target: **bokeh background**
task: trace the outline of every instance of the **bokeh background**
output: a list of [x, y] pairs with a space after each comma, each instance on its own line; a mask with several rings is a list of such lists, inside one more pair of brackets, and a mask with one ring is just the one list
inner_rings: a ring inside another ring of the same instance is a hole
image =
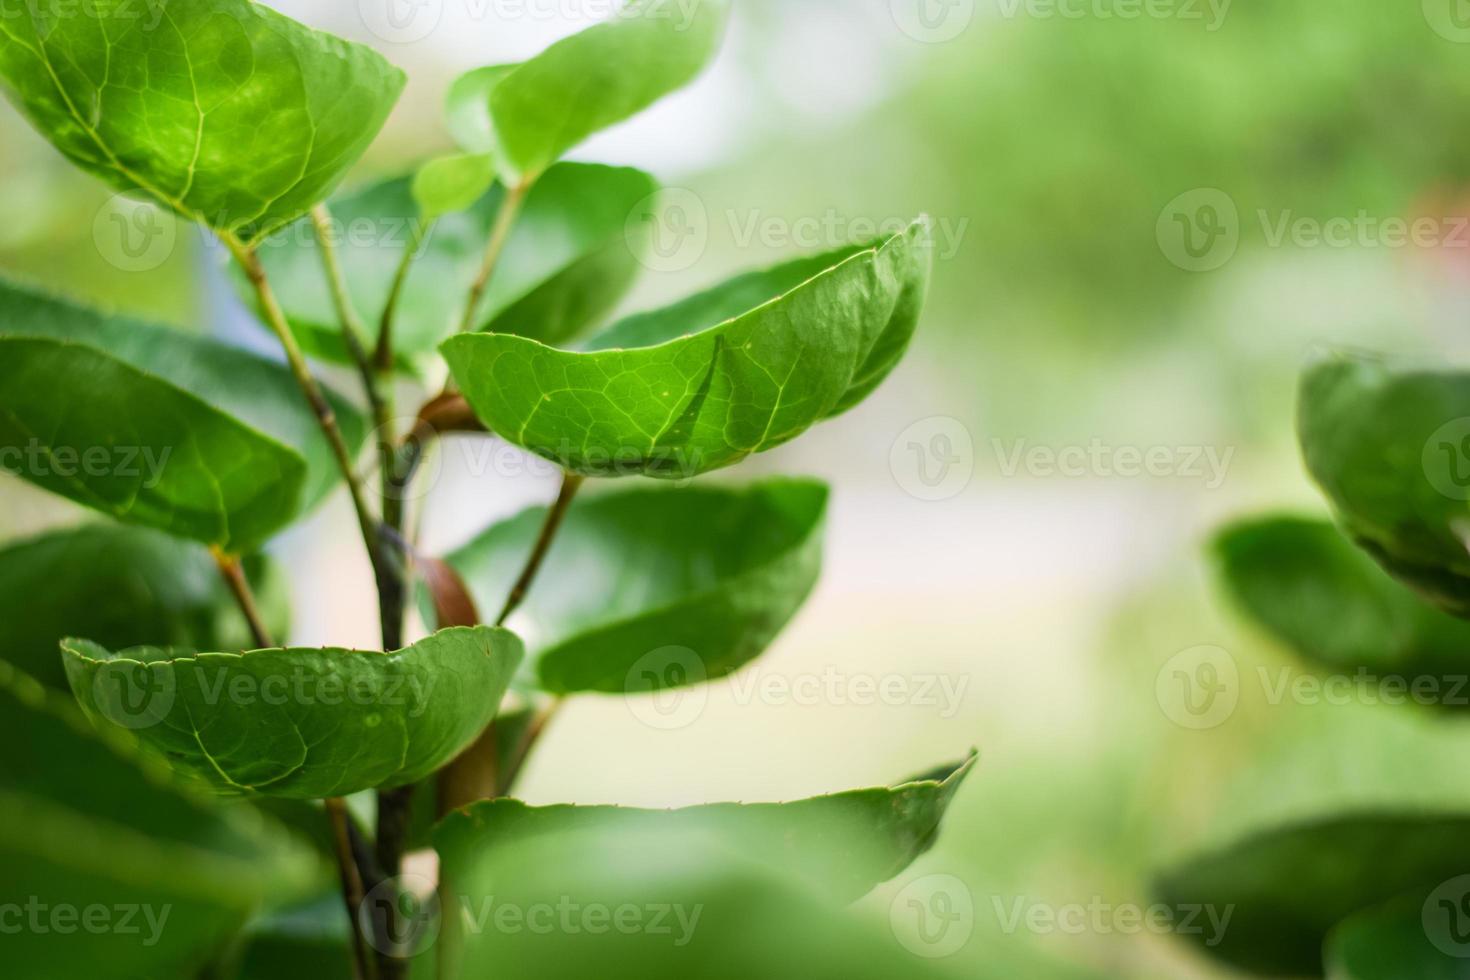
[[[1292, 421], [1295, 374], [1319, 347], [1351, 344], [1457, 359], [1470, 336], [1470, 13], [1456, 0], [1386, 4], [1378, 0], [739, 0], [725, 51], [701, 82], [579, 150], [576, 158], [645, 167], [672, 189], [661, 222], [675, 255], [652, 263], [626, 306], [641, 309], [795, 252], [817, 251], [924, 212], [934, 219], [937, 268], [931, 303], [912, 355], [882, 390], [856, 411], [730, 475], [818, 474], [836, 487], [825, 575], [814, 598], [769, 654], [743, 675], [699, 691], [677, 730], [651, 726], [623, 699], [574, 701], [543, 744], [524, 785], [528, 800], [669, 806], [716, 800], [777, 800], [884, 782], [979, 748], [983, 756], [934, 851], [860, 910], [884, 929], [900, 890], [915, 879], [958, 880], [973, 905], [964, 941], [944, 964], [964, 977], [1213, 977], [1221, 974], [1177, 937], [1128, 927], [1127, 909], [1149, 904], [1148, 875], [1171, 857], [1257, 824], [1346, 802], [1470, 799], [1465, 723], [1374, 705], [1279, 695], [1277, 683], [1305, 670], [1234, 617], [1213, 586], [1205, 543], [1223, 520], [1264, 510], [1322, 511], [1296, 457]], [[0, 115], [0, 267], [8, 275], [269, 351], [222, 276], [223, 251], [182, 225], [143, 260], [118, 253], [110, 192], [68, 167], [7, 108]], [[355, 180], [394, 173], [449, 145], [439, 109], [443, 89], [460, 70], [524, 57], [607, 13], [597, 0], [395, 0], [398, 20], [386, 21], [381, 0], [331, 4], [278, 0], [269, 4], [311, 24], [373, 45], [411, 73], [411, 87]], [[295, 642], [372, 645], [371, 583], [341, 499], [279, 544], [298, 596]], [[465, 453], [446, 453], [424, 535], [429, 549], [450, 548], [501, 516], [556, 493], [543, 470], [474, 474]], [[1220, 710], [1191, 714], [1174, 682], [1201, 646], [1221, 648], [1234, 669]], [[0, 486], [0, 535], [16, 536], [79, 516], [6, 476]], [[1035, 906], [1069, 920], [1050, 929], [1012, 920]]]

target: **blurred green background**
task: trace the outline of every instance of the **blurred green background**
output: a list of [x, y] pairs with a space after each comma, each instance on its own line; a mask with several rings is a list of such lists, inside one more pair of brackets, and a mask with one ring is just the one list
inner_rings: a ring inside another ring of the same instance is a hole
[[[983, 755], [932, 855], [861, 906], [882, 931], [908, 881], [954, 875], [973, 898], [967, 941], [941, 964], [966, 977], [1209, 977], [1221, 974], [1174, 937], [1119, 928], [1118, 908], [1148, 904], [1147, 875], [1169, 857], [1252, 823], [1354, 802], [1470, 799], [1464, 723], [1365, 705], [1284, 703], [1259, 679], [1299, 668], [1242, 625], [1215, 594], [1202, 544], [1222, 520], [1268, 508], [1323, 509], [1298, 464], [1291, 428], [1295, 373], [1316, 347], [1353, 344], [1457, 358], [1470, 312], [1470, 22], [1445, 3], [1042, 0], [739, 0], [725, 52], [703, 81], [584, 148], [578, 158], [646, 167], [671, 187], [663, 228], [681, 248], [649, 269], [627, 306], [643, 308], [793, 252], [822, 250], [923, 211], [935, 219], [937, 272], [929, 309], [913, 354], [881, 392], [855, 412], [737, 473], [809, 472], [835, 484], [826, 575], [810, 605], [753, 671], [699, 693], [701, 709], [678, 731], [649, 727], [621, 699], [576, 701], [547, 738], [524, 787], [529, 800], [671, 806], [713, 800], [777, 800], [887, 781], [979, 747]], [[222, 280], [223, 253], [185, 227], [158, 261], [118, 258], [110, 192], [69, 168], [9, 110], [0, 113], [0, 265], [8, 275], [269, 350]], [[438, 113], [442, 91], [459, 70], [523, 57], [605, 13], [605, 4], [559, 0], [510, 4], [424, 0], [407, 28], [384, 31], [369, 5], [270, 4], [313, 25], [374, 45], [411, 73], [409, 91], [358, 178], [396, 172], [449, 144]], [[280, 544], [301, 600], [295, 642], [372, 643], [375, 623], [343, 500]], [[492, 518], [555, 493], [546, 476], [475, 478], [449, 459], [424, 538], [435, 550], [463, 542]], [[1205, 729], [1184, 724], [1168, 683], [1173, 659], [1203, 644], [1224, 647], [1238, 668], [1238, 705]], [[6, 477], [0, 531], [8, 537], [75, 516]], [[1103, 908], [1080, 929], [1016, 926], [1015, 909]], [[834, 679], [811, 697], [762, 693], [768, 680]], [[873, 703], [853, 691], [867, 678], [907, 693]], [[1151, 473], [1124, 474], [1131, 451], [1166, 460]], [[1044, 454], [1071, 452], [1087, 461], [1059, 472]]]

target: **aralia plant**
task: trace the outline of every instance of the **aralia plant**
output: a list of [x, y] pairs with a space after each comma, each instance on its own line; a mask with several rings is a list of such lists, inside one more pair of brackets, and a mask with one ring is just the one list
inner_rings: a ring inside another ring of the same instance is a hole
[[[519, 773], [566, 697], [661, 694], [728, 675], [760, 655], [800, 607], [819, 576], [828, 488], [812, 480], [771, 479], [738, 489], [695, 479], [787, 442], [865, 399], [900, 361], [917, 326], [931, 269], [924, 224], [736, 278], [673, 306], [603, 325], [637, 274], [657, 182], [639, 170], [561, 161], [579, 143], [691, 81], [716, 53], [727, 14], [723, 0], [675, 4], [641, 0], [521, 64], [489, 66], [458, 79], [447, 97], [446, 126], [459, 148], [400, 177], [339, 192], [344, 176], [377, 135], [403, 89], [404, 75], [372, 50], [307, 28], [249, 0], [100, 0], [67, 6], [7, 2], [0, 23], [0, 77], [11, 103], [75, 166], [201, 226], [227, 248], [239, 292], [283, 351], [282, 360], [0, 282], [0, 445], [7, 470], [107, 518], [0, 549], [1, 663], [0, 845], [8, 891], [47, 907], [124, 903], [171, 912], [162, 931], [28, 929], [3, 939], [7, 973], [27, 977], [286, 977], [759, 975], [763, 972], [886, 977], [916, 970], [834, 910], [900, 872], [929, 846], [971, 759], [895, 785], [782, 804], [704, 806], [672, 811], [528, 806], [513, 799]], [[377, 590], [381, 647], [377, 651], [289, 647], [290, 585], [266, 546], [344, 486]], [[410, 507], [422, 466], [443, 436], [501, 439], [562, 469], [558, 500], [484, 530], [447, 557], [420, 553]], [[657, 902], [701, 911], [699, 927], [677, 944], [653, 930], [474, 928], [476, 903], [566, 903], [623, 910]], [[434, 888], [414, 888], [405, 854], [437, 851]], [[365, 220], [384, 232], [367, 240], [335, 233]], [[345, 368], [340, 392], [317, 379], [323, 364]]]
[[[1222, 588], [1248, 617], [1295, 655], [1387, 710], [1437, 711], [1447, 725], [1463, 725], [1470, 685], [1470, 372], [1359, 352], [1333, 352], [1305, 371], [1299, 390], [1298, 433], [1307, 469], [1328, 498], [1337, 522], [1296, 515], [1270, 515], [1236, 522], [1219, 533], [1214, 547]], [[1234, 910], [1230, 927], [1209, 952], [1236, 968], [1260, 976], [1327, 976], [1340, 980], [1463, 977], [1470, 962], [1470, 814], [1452, 802], [1378, 803], [1365, 786], [1349, 785], [1352, 806], [1340, 809], [1288, 807], [1266, 824], [1177, 863], [1158, 878], [1158, 889], [1174, 907], [1210, 905]], [[1397, 763], [1411, 771], [1419, 760], [1408, 755]], [[1282, 799], [1292, 800], [1296, 787], [1282, 787]], [[1343, 764], [1343, 778], [1350, 781], [1354, 767]]]

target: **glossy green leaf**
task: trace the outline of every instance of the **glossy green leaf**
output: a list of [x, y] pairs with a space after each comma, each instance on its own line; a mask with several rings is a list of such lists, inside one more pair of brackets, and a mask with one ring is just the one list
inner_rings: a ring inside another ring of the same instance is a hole
[[535, 58], [521, 64], [480, 69], [454, 87], [450, 97], [451, 127], [466, 149], [494, 154], [509, 183], [534, 181], [565, 154], [592, 135], [638, 113], [696, 78], [717, 51], [728, 12], [726, 0], [704, 0], [675, 4], [657, 0], [630, 0], [612, 19], [556, 43]]
[[1366, 670], [1378, 677], [1403, 679], [1464, 677], [1470, 667], [1470, 624], [1445, 614], [1390, 577], [1328, 522], [1282, 517], [1237, 523], [1218, 536], [1214, 545], [1223, 583], [1243, 610], [1304, 658], [1340, 671]]
[[668, 811], [590, 806], [532, 807], [514, 799], [491, 800], [450, 814], [435, 832], [435, 843], [447, 868], [471, 867], [495, 848], [515, 848], [537, 838], [577, 832], [607, 836], [638, 835], [656, 847], [659, 861], [672, 861], [677, 854], [667, 844], [674, 839], [701, 840], [780, 869], [840, 902], [855, 900], [901, 872], [934, 844], [943, 816], [977, 758], [973, 754], [963, 762], [896, 786], [847, 792], [782, 804], [715, 804]]
[[294, 451], [171, 385], [91, 347], [49, 339], [0, 336], [0, 466], [38, 486], [122, 520], [235, 551], [251, 550], [286, 525], [297, 512], [306, 474], [305, 462]]
[[1337, 355], [1307, 371], [1300, 392], [1299, 433], [1308, 468], [1334, 506], [1346, 532], [1395, 575], [1456, 615], [1470, 615], [1470, 480], [1470, 373], [1397, 366], [1369, 356]]
[[523, 652], [520, 641], [505, 629], [448, 629], [395, 654], [339, 650], [273, 650], [236, 654], [183, 655], [145, 647], [116, 654], [82, 640], [62, 644], [72, 689], [94, 720], [127, 728], [181, 770], [197, 775], [221, 792], [253, 792], [296, 799], [315, 799], [405, 785], [426, 777], [469, 745], [493, 718]]
[[927, 287], [931, 260], [924, 221], [891, 238], [743, 277], [668, 309], [625, 320], [593, 340], [590, 351], [572, 353], [525, 338], [493, 334], [454, 337], [442, 347], [456, 380], [482, 421], [501, 437], [582, 475], [606, 477], [636, 475], [682, 480], [732, 464], [796, 438], [813, 425], [852, 407], [884, 380], [912, 338]]
[[[828, 491], [817, 482], [774, 480], [742, 490], [691, 488], [676, 490], [650, 489], [581, 498], [572, 506], [538, 579], [548, 587], [533, 588], [513, 622], [520, 634], [531, 637], [538, 686], [557, 693], [648, 691], [725, 676], [760, 655], [801, 606], [818, 578]], [[504, 601], [545, 520], [545, 508], [536, 508], [495, 526], [448, 558], [464, 579], [481, 609], [496, 610]], [[651, 670], [652, 682], [645, 682], [640, 666]]]
[[1333, 929], [1326, 944], [1326, 974], [1334, 980], [1398, 980], [1411, 977], [1415, 980], [1470, 980], [1470, 909], [1463, 903], [1469, 878], [1425, 895], [1417, 893], [1352, 916]]
[[[482, 326], [559, 342], [572, 338], [609, 311], [633, 282], [645, 242], [628, 216], [658, 188], [652, 178], [639, 170], [566, 163], [551, 169], [528, 196], [492, 279], [477, 321]], [[394, 349], [404, 360], [427, 354], [458, 326], [505, 190], [497, 186], [466, 210], [448, 214], [431, 226], [422, 218], [411, 178], [386, 181], [333, 200], [331, 206], [342, 264], [356, 310], [375, 326], [387, 302], [391, 285], [407, 249], [419, 250], [406, 278], [394, 328]], [[327, 358], [345, 360], [336, 311], [322, 273], [321, 257], [315, 233], [301, 226], [262, 242], [260, 257], [297, 336], [308, 350]], [[248, 285], [237, 270], [236, 283], [247, 302], [253, 302]]]
[[[218, 511], [220, 500], [233, 497], [236, 483], [248, 486], [274, 469], [279, 472], [277, 527], [320, 502], [341, 479], [332, 451], [288, 370], [281, 364], [218, 342], [123, 316], [105, 314], [16, 285], [0, 282], [0, 341], [34, 339], [67, 344], [20, 344], [38, 360], [33, 372], [21, 372], [17, 361], [13, 383], [31, 399], [7, 399], [21, 447], [43, 432], [46, 412], [70, 407], [78, 419], [66, 419], [73, 441], [56, 443], [82, 450], [96, 446], [117, 446], [119, 456], [138, 448], [137, 465], [119, 468], [148, 470], [144, 446], [152, 447], [158, 467], [192, 456], [208, 457], [215, 469], [186, 478], [184, 491]], [[367, 433], [363, 415], [349, 402], [331, 391], [327, 393], [348, 446], [361, 447]], [[231, 459], [229, 446], [204, 440], [200, 428], [193, 439], [178, 434], [181, 424], [197, 415], [224, 430], [235, 430], [230, 439], [248, 447]], [[54, 402], [57, 378], [68, 377], [68, 397], [62, 406], [47, 406], [45, 397]], [[215, 543], [216, 531], [177, 534]], [[82, 419], [77, 404], [97, 406], [94, 420]], [[149, 433], [164, 441], [144, 444], [139, 437]], [[126, 392], [158, 392], [157, 396], [126, 397]], [[258, 493], [268, 493], [271, 481], [265, 479]], [[231, 534], [248, 546], [250, 535]], [[289, 492], [298, 479], [302, 484], [299, 494]], [[116, 376], [116, 384], [103, 384], [103, 378]], [[27, 421], [26, 412], [36, 412], [35, 422]], [[76, 486], [69, 497], [87, 492]], [[45, 369], [64, 373], [34, 374]]]
[[404, 85], [404, 75], [371, 50], [307, 28], [252, 0], [191, 0], [187, 3], [98, 0], [65, 7], [14, 3], [0, 22], [0, 76], [12, 101], [53, 144], [75, 164], [124, 191], [140, 191], [189, 218], [247, 240], [285, 224], [324, 199], [376, 136]]
[[[228, 650], [250, 646], [250, 631], [205, 549], [145, 529], [95, 524], [45, 534], [0, 548], [0, 656], [49, 686], [69, 691], [60, 651], [60, 640], [81, 634], [111, 648], [151, 645]], [[285, 636], [290, 620], [282, 582], [272, 563], [257, 558], [246, 565], [272, 635]]]
[[[49, 697], [39, 684], [0, 664], [0, 736], [7, 748], [0, 756], [0, 863], [4, 868], [6, 902], [34, 905], [45, 924], [55, 925], [54, 910], [71, 908], [76, 916], [62, 928], [7, 930], [3, 943], [6, 976], [60, 980], [83, 976], [104, 980], [196, 975], [204, 960], [257, 909], [294, 899], [315, 877], [319, 867], [311, 854], [246, 812], [217, 810], [170, 786], [159, 771], [139, 762], [125, 749], [91, 731], [72, 704]], [[94, 926], [102, 914], [107, 928], [81, 928], [90, 909]]]
[[[639, 980], [696, 977], [706, 980], [914, 980], [948, 974], [901, 946], [889, 926], [844, 909], [779, 869], [694, 831], [679, 829], [655, 833], [630, 827], [580, 827], [481, 850], [441, 865], [449, 881], [438, 942], [413, 962], [415, 967], [438, 956], [453, 964], [446, 976], [460, 980], [506, 975], [551, 980]], [[920, 955], [941, 947], [927, 947], [913, 941]]]
[[470, 208], [488, 192], [495, 181], [495, 172], [493, 163], [488, 155], [460, 154], [436, 158], [423, 165], [414, 176], [411, 190], [424, 221], [432, 222], [448, 214]]
[[1247, 972], [1284, 976], [1320, 976], [1323, 943], [1331, 929], [1348, 916], [1410, 891], [1432, 889], [1447, 879], [1470, 871], [1470, 817], [1450, 814], [1379, 812], [1349, 813], [1281, 826], [1185, 862], [1160, 878], [1156, 888], [1158, 900], [1174, 909], [1211, 908], [1219, 919], [1229, 910], [1230, 918], [1222, 930], [1204, 928], [1191, 935], [1209, 953]]

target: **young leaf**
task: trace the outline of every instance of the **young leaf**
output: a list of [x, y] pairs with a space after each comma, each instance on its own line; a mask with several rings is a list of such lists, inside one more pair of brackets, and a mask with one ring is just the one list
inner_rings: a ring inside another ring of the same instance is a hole
[[1462, 925], [1464, 886], [1444, 893], [1412, 894], [1352, 916], [1334, 928], [1327, 941], [1325, 955], [1326, 974], [1336, 980], [1396, 980], [1412, 976], [1416, 980], [1464, 980], [1470, 976], [1470, 961], [1463, 956], [1466, 946]]
[[0, 737], [7, 748], [0, 755], [0, 863], [5, 867], [6, 897], [35, 903], [50, 922], [50, 910], [69, 907], [82, 912], [100, 906], [108, 910], [107, 928], [6, 930], [5, 970], [14, 977], [91, 977], [103, 980], [190, 974], [261, 905], [290, 901], [314, 880], [319, 866], [310, 853], [245, 813], [212, 808], [173, 787], [112, 740], [99, 739], [70, 704], [48, 696], [40, 685], [0, 663]]
[[[573, 338], [614, 306], [634, 280], [644, 243], [629, 235], [628, 215], [657, 189], [652, 178], [639, 170], [567, 163], [553, 168], [529, 195], [488, 289], [478, 323], [558, 343]], [[432, 351], [457, 325], [505, 190], [497, 186], [466, 210], [448, 214], [430, 227], [421, 215], [411, 179], [400, 177], [339, 198], [331, 203], [341, 259], [356, 309], [375, 323], [386, 304], [391, 284], [407, 249], [419, 249], [406, 280], [393, 331], [394, 350], [408, 361]], [[260, 256], [296, 335], [307, 349], [326, 358], [346, 360], [337, 314], [325, 281], [316, 237], [294, 231], [262, 242]], [[239, 272], [235, 280], [247, 302], [252, 292]]]
[[412, 180], [412, 194], [419, 208], [420, 218], [426, 222], [433, 222], [447, 214], [468, 209], [489, 191], [495, 180], [494, 165], [488, 154], [461, 154], [440, 157], [430, 161], [422, 166]]
[[[666, 662], [656, 663], [650, 675], [657, 688], [723, 677], [760, 655], [800, 607], [818, 578], [828, 489], [816, 482], [777, 480], [744, 489], [637, 490], [575, 501], [540, 574], [555, 590], [532, 590], [514, 622], [524, 624], [524, 634], [537, 637], [534, 661], [538, 686], [559, 693], [590, 691], [620, 693], [651, 688], [629, 674], [661, 651], [680, 650], [684, 671], [665, 671]], [[545, 508], [537, 508], [495, 526], [447, 559], [461, 574], [482, 610], [500, 608], [545, 519]]]
[[1464, 452], [1470, 427], [1470, 373], [1396, 366], [1368, 356], [1338, 355], [1308, 370], [1301, 385], [1298, 429], [1308, 469], [1336, 508], [1344, 530], [1390, 572], [1457, 616], [1470, 616], [1470, 556], [1465, 545], [1470, 536], [1470, 457]]
[[62, 645], [72, 690], [97, 723], [126, 727], [178, 768], [197, 775], [223, 793], [253, 792], [295, 799], [338, 797], [369, 789], [394, 788], [422, 779], [464, 750], [492, 720], [523, 652], [520, 641], [506, 630], [481, 628], [447, 630], [393, 654], [338, 650], [271, 650], [237, 654], [188, 655], [146, 647], [114, 654], [88, 641], [67, 641]]
[[526, 63], [477, 70], [454, 86], [450, 98], [451, 127], [467, 150], [493, 153], [507, 183], [532, 183], [563, 155], [592, 135], [638, 113], [695, 78], [717, 51], [728, 11], [726, 0], [696, 0], [691, 4], [672, 4], [657, 0], [632, 0], [611, 19], [557, 43]]
[[117, 518], [237, 552], [252, 551], [297, 514], [306, 473], [305, 461], [295, 452], [189, 394], [94, 348], [50, 339], [0, 336], [0, 466], [36, 485]]
[[813, 425], [846, 410], [870, 393], [894, 367], [914, 332], [928, 280], [930, 255], [922, 220], [889, 239], [745, 276], [669, 309], [621, 322], [593, 341], [589, 352], [562, 351], [530, 339], [496, 334], [455, 336], [441, 348], [459, 385], [484, 424], [505, 439], [582, 475], [604, 477], [637, 475], [680, 480], [725, 467], [794, 439]]
[[[962, 762], [946, 767], [922, 779], [889, 787], [854, 791], [787, 803], [765, 804], [715, 804], [668, 811], [590, 806], [533, 807], [512, 799], [490, 800], [450, 814], [435, 831], [435, 843], [446, 868], [469, 868], [496, 849], [515, 849], [536, 838], [576, 832], [607, 836], [636, 835], [649, 841], [698, 840], [727, 852], [740, 853], [796, 877], [839, 902], [853, 901], [901, 872], [934, 844], [946, 809], [976, 761], [974, 753]], [[670, 862], [678, 855], [660, 847], [659, 861]]]
[[[113, 649], [147, 644], [228, 650], [251, 646], [248, 627], [205, 550], [141, 528], [95, 524], [45, 534], [0, 548], [0, 656], [50, 687], [69, 690], [59, 647], [61, 639], [80, 632]], [[261, 558], [250, 562], [250, 576], [272, 635], [285, 635], [290, 617], [274, 565]]]
[[[315, 507], [342, 479], [332, 451], [286, 366], [225, 344], [123, 316], [105, 314], [0, 280], [0, 337], [33, 337], [84, 344], [218, 408], [303, 456], [306, 466], [305, 488], [300, 501], [301, 511]], [[326, 393], [348, 447], [355, 451], [361, 447], [368, 431], [362, 413], [348, 401], [329, 389]], [[86, 396], [88, 385], [67, 389], [69, 399]], [[65, 375], [50, 380], [80, 379], [86, 375]], [[117, 417], [126, 419], [131, 409]]]
[[1202, 928], [1194, 938], [1205, 943], [1207, 952], [1244, 971], [1281, 976], [1320, 975], [1323, 943], [1331, 929], [1346, 917], [1409, 891], [1432, 889], [1445, 880], [1470, 871], [1470, 816], [1448, 814], [1372, 812], [1339, 816], [1283, 826], [1188, 861], [1161, 876], [1155, 889], [1160, 902], [1174, 909], [1213, 909], [1218, 917], [1232, 909], [1229, 924], [1218, 930]]
[[1380, 678], [1462, 677], [1470, 667], [1470, 624], [1439, 611], [1387, 575], [1328, 522], [1282, 517], [1236, 523], [1216, 537], [1215, 550], [1224, 586], [1246, 612], [1303, 657], [1341, 671], [1369, 670]]
[[98, 0], [63, 11], [21, 4], [0, 20], [0, 78], [16, 105], [71, 162], [125, 191], [140, 191], [185, 216], [247, 241], [288, 223], [326, 197], [376, 136], [404, 86], [404, 75], [371, 50], [307, 28], [251, 0], [192, 0], [188, 3], [139, 3], [128, 0]]

